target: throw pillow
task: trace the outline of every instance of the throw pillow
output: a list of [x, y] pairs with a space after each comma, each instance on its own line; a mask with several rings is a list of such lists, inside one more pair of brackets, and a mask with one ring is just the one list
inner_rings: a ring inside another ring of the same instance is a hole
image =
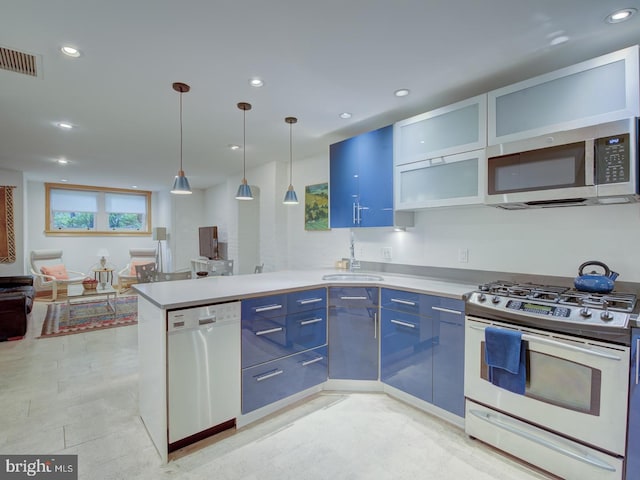
[[131, 261], [130, 266], [130, 275], [135, 277], [136, 275], [136, 265], [142, 265], [153, 264], [156, 262], [150, 261]]
[[66, 268], [64, 264], [57, 264], [55, 265], [41, 266], [41, 273], [52, 276], [57, 279], [61, 280], [66, 279], [70, 279], [67, 273]]

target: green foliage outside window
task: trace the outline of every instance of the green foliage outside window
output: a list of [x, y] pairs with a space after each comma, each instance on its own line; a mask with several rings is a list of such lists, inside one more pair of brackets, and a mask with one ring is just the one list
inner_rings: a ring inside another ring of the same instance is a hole
[[92, 230], [94, 227], [94, 213], [88, 212], [69, 212], [53, 211], [53, 228], [58, 230], [65, 229], [75, 229]]
[[139, 214], [131, 213], [109, 213], [109, 228], [112, 229], [139, 230], [141, 230], [143, 226], [143, 215]]

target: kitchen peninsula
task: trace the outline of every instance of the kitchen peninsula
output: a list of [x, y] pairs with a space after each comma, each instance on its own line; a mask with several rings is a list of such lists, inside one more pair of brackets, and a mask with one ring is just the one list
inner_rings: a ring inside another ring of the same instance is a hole
[[[209, 306], [204, 326], [233, 317], [238, 325], [242, 322], [242, 333], [237, 330], [230, 342], [237, 346], [238, 355], [214, 366], [230, 373], [237, 382], [242, 381], [242, 399], [238, 385], [231, 416], [224, 423], [223, 428], [246, 425], [325, 388], [351, 390], [384, 391], [462, 427], [463, 421], [459, 409], [446, 407], [463, 400], [462, 383], [464, 299], [476, 286], [431, 278], [387, 274], [377, 279], [346, 275], [339, 279], [324, 280], [323, 276], [336, 271], [292, 271], [142, 284], [133, 286], [140, 293], [138, 315], [140, 368], [139, 395], [140, 415], [163, 461], [168, 462], [170, 452], [184, 445], [171, 439], [169, 390], [171, 386], [168, 371], [172, 363], [168, 339], [171, 314]], [[448, 348], [449, 339], [454, 342], [442, 371], [442, 380], [428, 378], [429, 384], [415, 393], [411, 389], [412, 377], [392, 369], [399, 348], [394, 339], [386, 346], [384, 338], [385, 325], [384, 310], [393, 311], [393, 304], [385, 310], [385, 301], [396, 302], [400, 309], [413, 305], [431, 305], [435, 314], [415, 315], [416, 321], [404, 320], [389, 319], [388, 328], [403, 329], [402, 335], [417, 335], [415, 346], [402, 345], [403, 351], [415, 349], [431, 371], [431, 351], [435, 348]], [[327, 347], [333, 366], [344, 360], [338, 345], [353, 332], [336, 328], [328, 335], [335, 316], [347, 312], [356, 322], [341, 322], [355, 325], [359, 322], [374, 333], [372, 360], [377, 373], [378, 348], [382, 349], [382, 382], [360, 376], [359, 370], [327, 373]], [[300, 365], [314, 369], [292, 376], [294, 390], [284, 383], [285, 373], [295, 358]], [[256, 403], [249, 380], [259, 386], [256, 396], [273, 400], [269, 404]], [[263, 391], [268, 378], [282, 383], [274, 391]], [[459, 367], [459, 381], [452, 383], [451, 368]], [[373, 305], [359, 310], [353, 306], [363, 299]], [[261, 366], [274, 367], [264, 373], [252, 373]], [[433, 325], [440, 333], [440, 339], [431, 334]], [[346, 338], [336, 339], [335, 332], [339, 332]], [[242, 337], [242, 365], [239, 351]], [[242, 320], [239, 311], [238, 300], [242, 306]], [[444, 315], [441, 328], [439, 315]]]

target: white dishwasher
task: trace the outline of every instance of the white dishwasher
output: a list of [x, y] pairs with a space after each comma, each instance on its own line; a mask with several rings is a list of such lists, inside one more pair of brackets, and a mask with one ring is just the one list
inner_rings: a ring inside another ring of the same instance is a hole
[[232, 302], [170, 311], [167, 318], [168, 406], [168, 445], [171, 452], [226, 429], [235, 427], [236, 418], [240, 413], [240, 391], [241, 363], [240, 356], [240, 302]]

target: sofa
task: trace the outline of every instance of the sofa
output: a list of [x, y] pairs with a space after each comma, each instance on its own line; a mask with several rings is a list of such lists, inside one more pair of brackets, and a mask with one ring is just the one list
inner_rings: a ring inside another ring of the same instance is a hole
[[32, 276], [9, 276], [7, 277], [0, 277], [0, 341], [4, 341], [23, 337], [27, 329], [27, 320], [32, 309], [35, 296], [35, 289]]

